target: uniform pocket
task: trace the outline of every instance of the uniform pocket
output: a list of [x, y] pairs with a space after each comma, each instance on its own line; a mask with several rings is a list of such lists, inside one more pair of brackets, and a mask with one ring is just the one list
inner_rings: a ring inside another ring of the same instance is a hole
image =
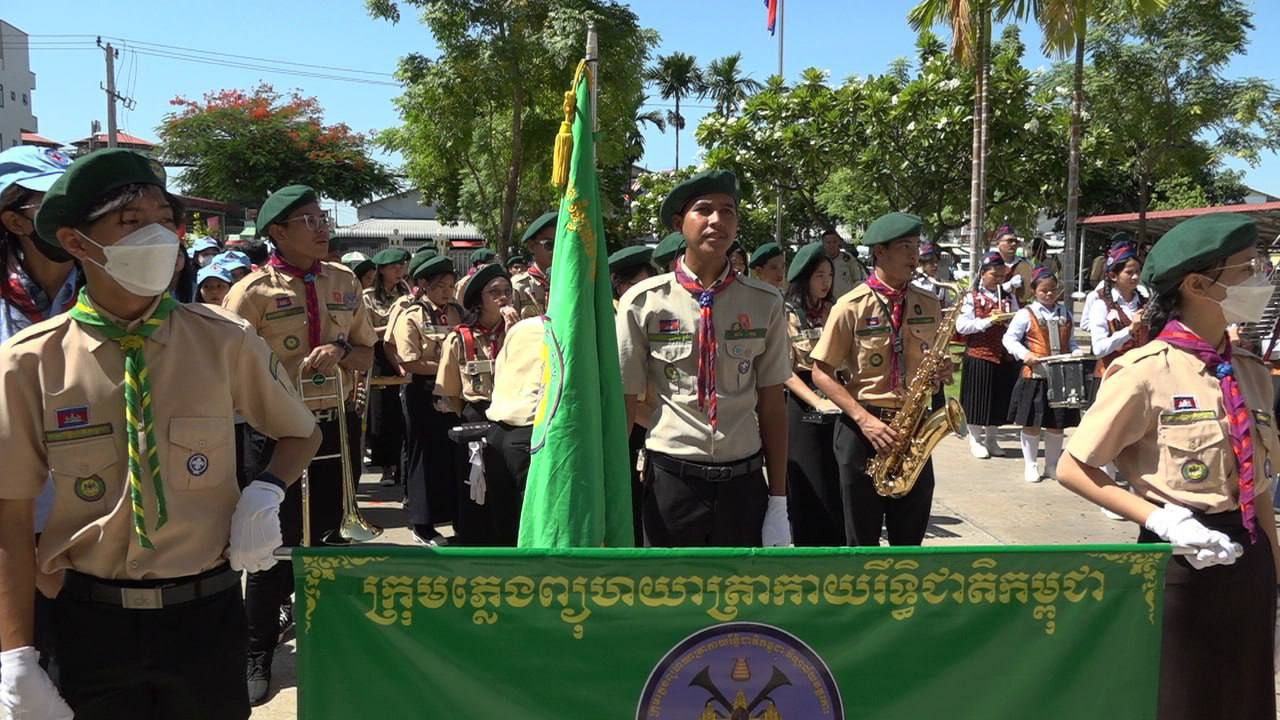
[[725, 389], [732, 391], [739, 391], [754, 386], [754, 373], [752, 372], [756, 359], [765, 352], [766, 340], [762, 337], [753, 337], [745, 339], [726, 341], [725, 346], [720, 348], [722, 375], [723, 380], [718, 379], [718, 383], [722, 382]]
[[1158, 431], [1158, 441], [1160, 445], [1160, 475], [1168, 480], [1172, 489], [1202, 490], [1208, 488], [1225, 487], [1228, 460], [1234, 462], [1233, 451], [1219, 421], [1215, 419], [1183, 424], [1162, 424]]
[[169, 458], [164, 479], [167, 486], [192, 490], [202, 490], [216, 487], [234, 477], [233, 423], [227, 418], [186, 417], [182, 418], [171, 418], [169, 426]]
[[656, 371], [653, 383], [656, 387], [659, 395], [672, 396], [687, 396], [696, 395], [696, 362], [692, 360], [693, 344], [691, 340], [683, 341], [651, 342], [650, 347], [651, 360], [655, 365]]
[[115, 467], [119, 461], [115, 438], [110, 436], [47, 445], [48, 463], [55, 485], [55, 504], [60, 505], [89, 503], [96, 506], [105, 515], [110, 506], [120, 495], [123, 475], [122, 468]]
[[309, 351], [307, 320], [305, 307], [296, 306], [267, 313], [259, 330], [260, 334], [277, 356], [284, 358], [290, 358], [302, 355]]

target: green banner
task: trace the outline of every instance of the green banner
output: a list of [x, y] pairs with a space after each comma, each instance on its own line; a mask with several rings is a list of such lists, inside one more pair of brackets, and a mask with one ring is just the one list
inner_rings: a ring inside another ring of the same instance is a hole
[[1103, 546], [838, 549], [537, 550], [383, 547], [297, 549], [294, 554], [299, 664], [299, 718], [306, 720], [370, 717], [442, 717], [454, 719], [733, 720], [1076, 718], [1099, 715], [1137, 720], [1155, 717], [1163, 579], [1169, 546]]

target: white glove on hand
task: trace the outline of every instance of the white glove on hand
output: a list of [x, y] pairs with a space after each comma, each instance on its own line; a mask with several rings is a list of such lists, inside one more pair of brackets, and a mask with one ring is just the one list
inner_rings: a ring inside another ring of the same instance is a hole
[[483, 449], [486, 441], [481, 440], [468, 442], [470, 472], [468, 481], [470, 488], [470, 499], [478, 505], [485, 505], [486, 488], [485, 473], [483, 461]]
[[1006, 285], [1011, 288], [1021, 288], [1023, 284], [1023, 280], [1022, 276], [1018, 274], [1014, 274], [1007, 282]]
[[1145, 524], [1146, 528], [1174, 546], [1196, 550], [1195, 554], [1187, 557], [1188, 562], [1197, 570], [1214, 565], [1231, 565], [1243, 554], [1243, 548], [1240, 544], [1232, 542], [1227, 535], [1219, 531], [1209, 529], [1193, 517], [1191, 511], [1184, 507], [1169, 504], [1152, 512]]
[[770, 495], [762, 527], [762, 543], [764, 547], [783, 547], [790, 546], [792, 541], [789, 523], [787, 498], [783, 496], [776, 496]]
[[39, 654], [32, 646], [24, 646], [0, 653], [0, 707], [10, 720], [73, 720], [74, 715], [45, 672], [39, 665]]
[[260, 572], [268, 569], [277, 564], [273, 552], [283, 544], [279, 516], [279, 507], [285, 497], [285, 491], [272, 483], [255, 480], [244, 489], [234, 511], [231, 522], [229, 560], [232, 568], [237, 571]]

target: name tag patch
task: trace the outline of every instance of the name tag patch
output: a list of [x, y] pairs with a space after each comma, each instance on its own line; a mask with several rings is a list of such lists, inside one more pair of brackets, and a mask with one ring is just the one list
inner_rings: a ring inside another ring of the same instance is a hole
[[1160, 415], [1160, 423], [1166, 425], [1184, 425], [1213, 420], [1217, 420], [1218, 416], [1216, 412], [1211, 410], [1199, 410], [1195, 411], [1169, 412], [1162, 412]]
[[264, 316], [267, 321], [276, 320], [302, 314], [305, 312], [305, 308], [301, 307], [292, 307], [287, 309], [268, 313]]
[[857, 330], [855, 333], [856, 336], [868, 336], [886, 334], [890, 332], [890, 327], [885, 326], [874, 327], [870, 326], [865, 328]]
[[728, 341], [744, 339], [766, 338], [766, 328], [758, 328], [756, 329], [733, 329], [725, 331], [725, 339]]
[[648, 336], [649, 341], [659, 343], [686, 342], [692, 340], [692, 334], [688, 333], [670, 332], [672, 333], [650, 333]]
[[931, 324], [937, 321], [931, 316], [921, 316], [919, 317], [912, 317], [907, 320], [908, 324], [914, 325], [919, 324]]
[[81, 427], [88, 425], [89, 419], [89, 410], [88, 406], [75, 406], [55, 410], [57, 428], [61, 429]]
[[76, 428], [45, 432], [45, 443], [65, 442], [103, 436], [110, 436], [113, 431], [111, 423], [103, 423]]

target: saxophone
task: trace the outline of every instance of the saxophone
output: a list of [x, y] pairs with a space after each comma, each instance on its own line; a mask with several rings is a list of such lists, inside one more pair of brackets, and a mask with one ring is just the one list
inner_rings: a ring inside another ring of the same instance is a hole
[[898, 433], [900, 441], [888, 450], [873, 457], [867, 467], [867, 473], [872, 479], [876, 492], [883, 497], [901, 498], [911, 491], [937, 443], [950, 431], [962, 436], [967, 430], [965, 414], [958, 401], [948, 398], [943, 408], [926, 415], [933, 394], [934, 378], [938, 366], [948, 355], [947, 345], [954, 333], [957, 315], [962, 303], [957, 302], [945, 313], [928, 352], [908, 384], [909, 392], [902, 407], [890, 422], [890, 427]]

